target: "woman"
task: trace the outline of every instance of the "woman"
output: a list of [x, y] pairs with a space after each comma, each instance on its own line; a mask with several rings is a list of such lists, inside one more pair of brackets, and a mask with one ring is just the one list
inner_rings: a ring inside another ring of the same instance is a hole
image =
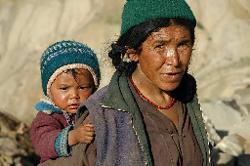
[[95, 140], [90, 146], [78, 145], [73, 150], [72, 157], [82, 154], [81, 160], [88, 165], [119, 165], [130, 166], [151, 165], [162, 166], [160, 165], [206, 166], [211, 165], [210, 160], [210, 154], [206, 132], [196, 94], [196, 83], [193, 77], [187, 73], [195, 37], [194, 36], [194, 29], [196, 25], [195, 17], [189, 7], [184, 0], [127, 0], [123, 10], [122, 19], [121, 34], [118, 40], [111, 47], [109, 55], [116, 69], [109, 85], [98, 91], [87, 100], [78, 112], [79, 122], [83, 121], [88, 113], [91, 120], [95, 127]]
[[[89, 110], [96, 132], [95, 146], [97, 147], [96, 165], [190, 165], [194, 166], [209, 165], [209, 148], [205, 129], [196, 96], [196, 86], [194, 78], [187, 73], [195, 37], [194, 32], [196, 21], [191, 10], [184, 0], [130, 0], [125, 4], [122, 17], [121, 35], [117, 41], [113, 44], [109, 55], [117, 71], [114, 75], [109, 85], [91, 97], [80, 110], [79, 113]], [[89, 155], [92, 151], [87, 149]]]

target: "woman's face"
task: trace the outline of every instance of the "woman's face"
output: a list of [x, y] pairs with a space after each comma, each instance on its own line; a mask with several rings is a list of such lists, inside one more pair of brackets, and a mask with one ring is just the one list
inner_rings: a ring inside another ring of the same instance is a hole
[[84, 69], [77, 69], [77, 72], [75, 77], [73, 77], [72, 73], [68, 72], [63, 72], [59, 75], [57, 76], [55, 80], [52, 84], [50, 90], [50, 96], [51, 100], [55, 103], [55, 105], [67, 112], [72, 113], [76, 113], [77, 110], [82, 102], [84, 101], [93, 93], [94, 89], [94, 82], [91, 74], [88, 70]]
[[187, 71], [192, 51], [192, 46], [193, 46], [189, 31], [186, 27], [178, 25], [173, 25], [161, 28], [158, 32], [153, 32], [142, 44], [140, 53], [135, 55], [136, 58], [134, 60], [138, 62], [135, 72], [139, 74], [140, 78], [147, 83], [152, 84], [165, 91], [172, 91], [178, 87], [185, 72]]

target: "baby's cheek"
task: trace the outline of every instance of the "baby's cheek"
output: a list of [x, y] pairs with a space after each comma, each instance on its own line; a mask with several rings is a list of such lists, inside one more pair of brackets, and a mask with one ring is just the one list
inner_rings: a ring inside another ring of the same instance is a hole
[[88, 97], [92, 94], [90, 90], [89, 92], [88, 92], [81, 94], [81, 97], [80, 98], [81, 102], [85, 102], [83, 101], [87, 100]]
[[58, 94], [58, 99], [61, 100], [65, 100], [67, 98], [67, 94], [60, 94], [59, 96]]
[[63, 105], [67, 104], [68, 97], [66, 96], [68, 95], [62, 94], [60, 95], [59, 95], [54, 99], [57, 100], [58, 104], [59, 102], [61, 106], [65, 106]]

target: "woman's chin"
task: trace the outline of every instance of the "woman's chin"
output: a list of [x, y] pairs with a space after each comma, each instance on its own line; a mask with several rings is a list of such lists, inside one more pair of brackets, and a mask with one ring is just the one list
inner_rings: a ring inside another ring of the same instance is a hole
[[180, 82], [176, 82], [172, 83], [166, 83], [162, 84], [159, 88], [160, 88], [165, 91], [168, 92], [174, 91], [180, 84]]

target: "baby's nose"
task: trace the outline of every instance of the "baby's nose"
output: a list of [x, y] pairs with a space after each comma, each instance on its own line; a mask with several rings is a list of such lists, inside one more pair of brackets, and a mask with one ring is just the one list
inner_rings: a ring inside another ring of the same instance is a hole
[[79, 98], [79, 93], [77, 89], [73, 89], [75, 90], [72, 90], [71, 94], [71, 98]]

